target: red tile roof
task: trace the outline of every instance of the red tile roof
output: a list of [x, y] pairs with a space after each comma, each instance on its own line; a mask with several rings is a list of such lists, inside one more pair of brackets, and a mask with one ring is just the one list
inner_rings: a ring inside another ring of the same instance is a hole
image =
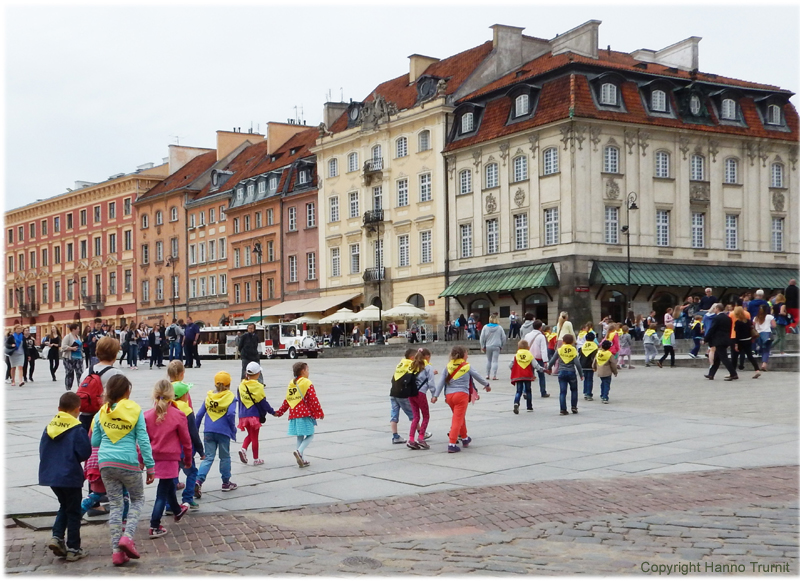
[[138, 196], [137, 201], [151, 198], [159, 194], [176, 191], [189, 185], [206, 171], [210, 169], [216, 161], [216, 151], [213, 150], [195, 157], [182, 167], [145, 193]]

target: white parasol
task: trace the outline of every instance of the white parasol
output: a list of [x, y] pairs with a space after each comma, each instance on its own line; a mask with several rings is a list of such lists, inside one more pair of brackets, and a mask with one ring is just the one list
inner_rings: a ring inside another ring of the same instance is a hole
[[383, 312], [383, 319], [424, 319], [428, 317], [429, 313], [406, 302], [400, 304], [393, 308]]
[[328, 324], [345, 323], [353, 321], [352, 317], [354, 314], [352, 310], [347, 308], [341, 308], [336, 312], [321, 319], [317, 322], [322, 325]]

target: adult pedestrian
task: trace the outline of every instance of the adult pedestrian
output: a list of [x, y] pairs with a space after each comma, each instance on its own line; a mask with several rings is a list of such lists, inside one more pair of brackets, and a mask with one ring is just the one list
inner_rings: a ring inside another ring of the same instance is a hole
[[523, 320], [520, 327], [520, 338], [524, 339], [530, 334], [534, 327], [534, 316], [531, 312], [526, 312], [523, 317]]
[[60, 332], [54, 324], [51, 328], [50, 332], [43, 340], [43, 346], [48, 348], [47, 357], [50, 372], [53, 382], [57, 381], [55, 374], [59, 367], [60, 359], [60, 350], [62, 339]]
[[724, 380], [729, 381], [738, 379], [738, 375], [734, 366], [728, 356], [728, 349], [731, 344], [732, 321], [730, 317], [723, 314], [723, 305], [719, 303], [715, 303], [710, 310], [714, 312], [709, 329], [706, 334], [706, 341], [713, 350], [713, 363], [708, 372], [704, 377], [713, 380], [721, 362], [730, 373]]
[[23, 377], [26, 382], [34, 382], [33, 377], [36, 362], [40, 357], [36, 344], [35, 337], [31, 336], [29, 328], [24, 328], [23, 333], [24, 339], [23, 348], [24, 346], [25, 358], [23, 368]]
[[480, 337], [480, 342], [481, 350], [487, 355], [487, 371], [486, 375], [487, 379], [498, 380], [497, 375], [497, 370], [499, 362], [499, 354], [506, 341], [506, 336], [504, 331], [499, 325], [499, 316], [495, 313], [490, 316], [489, 322], [482, 330]]
[[[544, 363], [548, 360], [547, 339], [541, 330], [543, 325], [542, 320], [538, 320], [532, 321], [531, 330], [523, 336], [524, 340], [528, 342], [531, 353], [541, 368], [544, 368]], [[546, 390], [545, 371], [537, 371], [541, 397], [545, 398], [550, 397]], [[526, 320], [529, 314], [533, 318], [531, 313], [526, 313]]]
[[[251, 323], [247, 326], [246, 332], [240, 335], [237, 339], [237, 345], [240, 355], [242, 364], [241, 379], [246, 379], [246, 369], [249, 363], [253, 362], [260, 363], [260, 356], [258, 351], [259, 339], [256, 330], [255, 324]], [[263, 373], [259, 371], [259, 376], [258, 381], [263, 384]]]
[[182, 360], [182, 354], [181, 341], [184, 332], [179, 321], [175, 318], [173, 318], [171, 325], [167, 328], [166, 333], [167, 340], [169, 341], [169, 354], [168, 358], [170, 362], [175, 359]]
[[119, 331], [118, 336], [118, 342], [120, 343], [119, 364], [121, 368], [123, 360], [129, 356], [129, 351], [127, 339], [128, 332], [129, 326], [124, 324]]
[[749, 301], [746, 309], [750, 314], [751, 318], [755, 318], [758, 314], [760, 310], [763, 306], [768, 314], [771, 310], [769, 304], [764, 298], [764, 290], [760, 289], [755, 292], [753, 300]]
[[148, 345], [150, 349], [150, 369], [152, 369], [155, 362], [157, 368], [164, 367], [163, 362], [163, 354], [162, 347], [165, 341], [165, 336], [164, 332], [159, 324], [156, 324], [149, 334], [148, 337]]
[[477, 339], [477, 318], [474, 313], [470, 313], [469, 318], [467, 319], [468, 339]]
[[192, 317], [187, 317], [186, 322], [186, 327], [184, 330], [183, 347], [185, 358], [185, 368], [192, 368], [194, 365], [195, 360], [198, 368], [201, 367], [199, 356], [197, 349], [197, 345], [199, 333], [199, 326], [193, 321]]
[[[464, 314], [465, 313], [461, 313], [458, 318], [456, 324], [458, 331], [456, 338], [458, 340], [460, 340], [462, 331], [467, 333], [468, 321]], [[468, 335], [465, 336], [469, 339]]]
[[[358, 345], [360, 341], [360, 328], [359, 324], [355, 324], [352, 330], [351, 335], [351, 342], [352, 346]], [[416, 340], [416, 336], [415, 332], [411, 334], [413, 338], [412, 343]]]
[[761, 349], [761, 355], [762, 361], [761, 370], [766, 371], [769, 360], [772, 341], [772, 331], [776, 325], [774, 316], [769, 313], [769, 307], [761, 305], [757, 314], [753, 319], [753, 323], [755, 330], [759, 335], [759, 342]]
[[700, 311], [704, 314], [711, 309], [712, 306], [718, 302], [717, 297], [713, 295], [712, 287], [711, 289], [710, 287], [705, 289], [705, 296], [701, 298], [698, 304], [698, 311]]
[[91, 339], [91, 335], [93, 328], [86, 324], [81, 334], [82, 344], [82, 353], [85, 360], [85, 366], [91, 365], [91, 351], [89, 347]]
[[61, 350], [65, 372], [65, 385], [67, 390], [71, 391], [74, 381], [80, 377], [83, 372], [83, 341], [79, 335], [79, 325], [76, 323], [71, 323], [68, 328], [69, 331], [62, 341]]
[[789, 316], [789, 325], [786, 327], [793, 332], [797, 332], [798, 319], [800, 319], [800, 292], [797, 287], [795, 279], [791, 279], [788, 285], [784, 291], [787, 312]]
[[340, 338], [342, 333], [341, 329], [338, 324], [333, 324], [331, 332], [331, 345], [337, 347], [340, 345]]
[[95, 350], [98, 341], [107, 334], [100, 318], [94, 318], [93, 327], [87, 337], [87, 343], [85, 347], [88, 353], [88, 361], [87, 365], [95, 365], [98, 361]]
[[139, 331], [137, 326], [133, 320], [128, 329], [126, 337], [126, 341], [128, 345], [128, 364], [130, 369], [137, 370], [138, 368], [138, 353], [139, 355], [138, 339]]
[[147, 323], [141, 320], [136, 332], [136, 339], [138, 350], [138, 360], [146, 362], [148, 358], [148, 341], [149, 335]]
[[515, 311], [511, 311], [509, 318], [509, 338], [520, 338], [520, 330], [519, 325], [518, 318]]
[[[95, 352], [98, 359], [98, 363], [94, 364], [86, 369], [79, 377], [78, 386], [92, 373], [99, 375], [104, 390], [110, 378], [116, 375], [123, 375], [122, 371], [114, 368], [116, 356], [120, 348], [120, 343], [112, 336], [108, 335], [98, 341]], [[94, 414], [85, 413], [81, 412], [78, 419], [87, 431], [90, 427]]]
[[16, 350], [16, 346], [13, 334], [13, 331], [8, 331], [5, 338], [4, 351], [6, 364], [7, 368], [5, 381], [8, 384], [12, 383], [12, 368], [10, 360], [10, 355]]
[[25, 339], [23, 333], [23, 326], [19, 324], [14, 326], [13, 336], [14, 342], [14, 348], [9, 355], [11, 370], [11, 376], [12, 380], [11, 385], [16, 385], [16, 378], [19, 377], [19, 385], [23, 386], [25, 382], [24, 370], [23, 369], [25, 361], [25, 350], [24, 343]]
[[738, 305], [733, 311], [734, 317], [734, 321], [735, 341], [733, 345], [732, 361], [736, 367], [738, 360], [738, 369], [743, 371], [745, 358], [751, 363], [755, 372], [753, 378], [759, 378], [761, 373], [753, 355], [752, 346], [752, 323], [743, 307]]
[[785, 340], [787, 329], [789, 323], [785, 297], [782, 293], [778, 293], [772, 306], [772, 313], [775, 320], [775, 329], [776, 337], [774, 342], [772, 348], [784, 355], [785, 349]]

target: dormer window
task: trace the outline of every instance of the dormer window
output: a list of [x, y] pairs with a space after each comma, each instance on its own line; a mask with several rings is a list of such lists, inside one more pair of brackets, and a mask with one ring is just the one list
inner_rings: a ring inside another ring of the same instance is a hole
[[255, 184], [252, 183], [247, 185], [247, 196], [249, 197], [253, 196], [255, 189]]
[[515, 102], [515, 117], [523, 116], [528, 114], [530, 109], [530, 103], [528, 94], [523, 94], [516, 97]]
[[651, 110], [658, 112], [667, 112], [667, 106], [666, 93], [662, 90], [654, 90], [651, 94]]
[[270, 176], [269, 181], [269, 190], [274, 192], [277, 188], [277, 183], [278, 181], [277, 176]]
[[237, 196], [237, 202], [240, 203], [243, 201], [244, 195], [244, 187], [240, 185], [237, 189], [236, 198]]
[[699, 115], [701, 110], [701, 103], [700, 98], [696, 95], [692, 95], [690, 99], [690, 112], [694, 115]]
[[615, 84], [611, 83], [603, 83], [601, 87], [601, 99], [600, 97], [601, 104], [608, 105], [616, 106], [618, 104], [617, 99], [617, 88]]
[[724, 120], [737, 120], [736, 102], [732, 99], [726, 98], [722, 100], [721, 111], [721, 118]]
[[463, 134], [468, 133], [474, 130], [474, 114], [471, 112], [467, 112], [462, 115], [461, 120], [461, 133]]
[[215, 170], [213, 170], [211, 176], [212, 187], [216, 187], [219, 185], [219, 181], [218, 172]]
[[302, 169], [304, 170], [300, 170], [298, 177], [298, 184], [304, 184], [308, 182], [309, 180], [309, 171], [306, 169]]
[[258, 194], [262, 194], [266, 193], [266, 184], [265, 180], [261, 179], [263, 180], [259, 180], [258, 185]]
[[767, 107], [767, 115], [766, 120], [767, 124], [774, 125], [781, 125], [781, 109], [778, 105], [772, 104]]

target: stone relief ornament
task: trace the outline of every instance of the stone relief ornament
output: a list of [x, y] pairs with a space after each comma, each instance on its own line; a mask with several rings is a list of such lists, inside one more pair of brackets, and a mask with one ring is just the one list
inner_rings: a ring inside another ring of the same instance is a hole
[[624, 133], [624, 142], [628, 149], [628, 153], [632, 155], [633, 148], [636, 144], [637, 138], [637, 131], [630, 131], [626, 130]]
[[687, 154], [689, 150], [690, 146], [690, 139], [683, 136], [679, 138], [679, 149], [683, 155], [683, 160], [687, 160]]
[[746, 154], [750, 161], [751, 166], [753, 167], [756, 154], [757, 156], [755, 143], [751, 141], [745, 142], [745, 148]]
[[575, 125], [574, 138], [578, 143], [578, 149], [582, 151], [582, 144], [585, 139], [585, 135], [588, 128], [587, 125], [581, 124]]
[[620, 188], [618, 184], [615, 179], [609, 178], [606, 183], [606, 187], [605, 191], [606, 195], [606, 198], [614, 200], [619, 198], [620, 194]]
[[599, 126], [592, 126], [590, 129], [590, 140], [593, 145], [593, 151], [598, 152], [598, 145], [600, 141], [601, 129]]
[[437, 82], [436, 91], [436, 96], [438, 97], [445, 96], [447, 88], [447, 82], [445, 79], [441, 79]]
[[646, 150], [648, 147], [648, 142], [650, 136], [648, 132], [639, 132], [638, 136], [639, 144], [641, 151], [644, 158], [646, 155]]
[[450, 180], [452, 179], [455, 171], [456, 159], [456, 155], [446, 155], [445, 159], [447, 166]]
[[690, 190], [690, 200], [694, 202], [708, 202], [710, 199], [710, 191], [709, 184], [705, 183], [692, 183]]
[[499, 146], [500, 154], [499, 154], [503, 162], [504, 167], [506, 165], [506, 161], [508, 156], [509, 144], [508, 142], [504, 142], [506, 143], [501, 143]]
[[325, 123], [321, 122], [318, 126], [319, 136], [319, 138], [324, 138], [324, 137], [329, 135], [333, 135], [333, 133], [329, 131]]
[[561, 141], [564, 145], [564, 150], [566, 151], [569, 145], [572, 145], [573, 137], [573, 128], [571, 124], [560, 127], [561, 135], [562, 133]]
[[792, 165], [792, 170], [796, 170], [796, 164], [798, 160], [798, 145], [793, 145], [789, 147], [789, 155], [788, 159]]
[[477, 168], [481, 165], [481, 161], [482, 153], [481, 149], [477, 149], [479, 150], [474, 151], [472, 155], [473, 157], [473, 165]]
[[398, 111], [396, 104], [389, 102], [381, 95], [375, 95], [373, 101], [368, 101], [363, 104], [359, 118], [362, 129], [366, 130], [374, 128], [385, 122], [388, 122], [391, 115], [396, 115]]
[[772, 192], [772, 201], [774, 210], [780, 212], [784, 211], [785, 203], [785, 197], [783, 193], [779, 191]]
[[535, 159], [538, 148], [539, 143], [539, 137], [538, 133], [535, 133], [528, 136], [530, 144], [530, 150], [532, 154], [532, 158]]
[[524, 205], [525, 201], [525, 192], [520, 188], [518, 188], [515, 194], [514, 199], [515, 203], [517, 207], [521, 207]]
[[709, 151], [713, 162], [716, 162], [716, 157], [719, 152], [719, 142], [711, 138], [708, 143]]
[[485, 205], [486, 210], [486, 214], [491, 214], [497, 212], [497, 204], [496, 197], [491, 193], [487, 195]]
[[766, 167], [766, 163], [769, 156], [769, 151], [767, 145], [759, 142], [758, 147], [758, 155], [762, 162], [762, 167]]

